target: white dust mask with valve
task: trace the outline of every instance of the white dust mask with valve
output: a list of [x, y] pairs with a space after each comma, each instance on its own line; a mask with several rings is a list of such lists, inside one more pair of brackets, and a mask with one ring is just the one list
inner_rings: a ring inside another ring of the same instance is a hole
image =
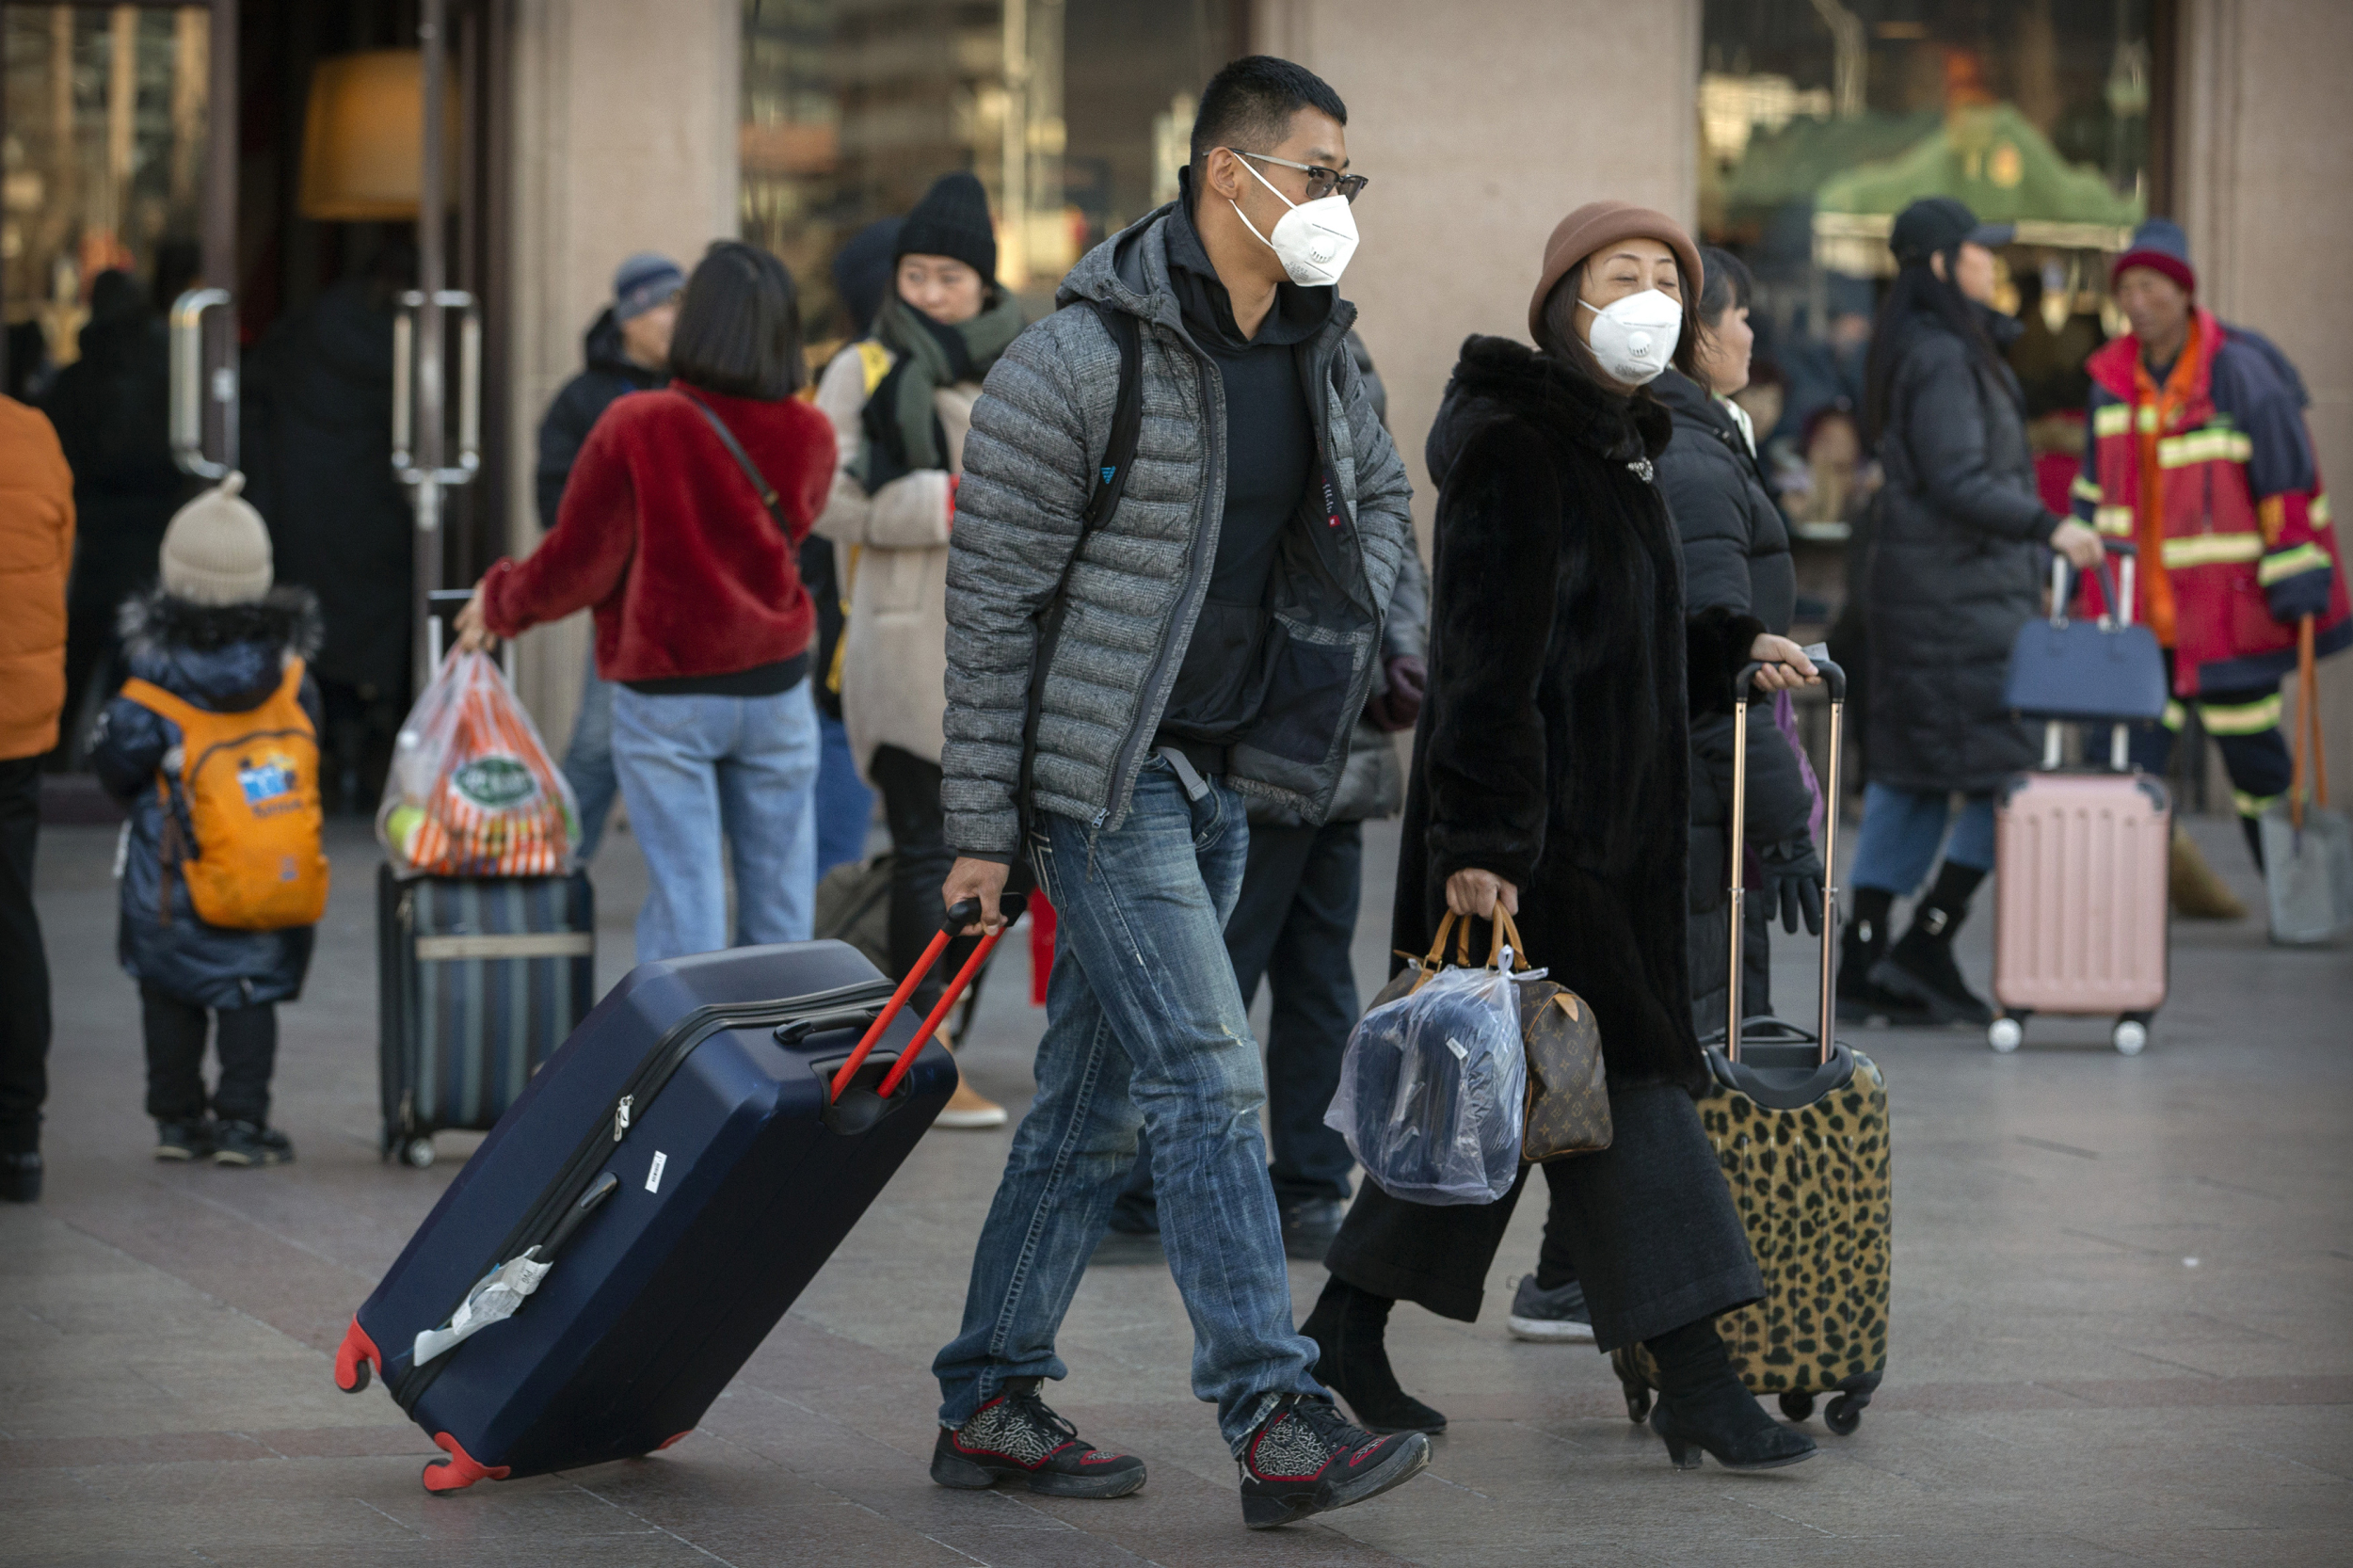
[[1669, 367], [1679, 339], [1683, 314], [1681, 303], [1656, 288], [1622, 297], [1605, 308], [1597, 308], [1581, 299], [1577, 303], [1595, 313], [1588, 344], [1603, 370], [1622, 385], [1645, 385]]
[[1252, 165], [1250, 158], [1237, 154], [1245, 168], [1290, 209], [1274, 225], [1272, 235], [1260, 234], [1236, 202], [1228, 201], [1246, 227], [1274, 251], [1292, 282], [1305, 287], [1336, 285], [1359, 244], [1359, 237], [1347, 199], [1337, 193], [1303, 203], [1293, 203]]

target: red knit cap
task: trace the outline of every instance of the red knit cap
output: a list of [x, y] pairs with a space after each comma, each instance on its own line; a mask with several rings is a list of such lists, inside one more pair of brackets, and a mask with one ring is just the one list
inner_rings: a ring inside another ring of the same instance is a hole
[[2197, 291], [2196, 274], [2190, 261], [2186, 235], [2178, 224], [2164, 218], [2150, 218], [2137, 227], [2127, 250], [2116, 261], [2111, 271], [2111, 285], [2129, 268], [2148, 268], [2169, 278], [2193, 296]]
[[1604, 200], [1578, 207], [1561, 221], [1545, 244], [1543, 271], [1531, 300], [1529, 316], [1530, 336], [1541, 344], [1545, 339], [1544, 312], [1550, 292], [1574, 266], [1607, 246], [1631, 237], [1650, 238], [1672, 248], [1684, 273], [1685, 286], [1696, 295], [1704, 286], [1704, 270], [1698, 250], [1681, 226], [1661, 213], [1625, 201]]

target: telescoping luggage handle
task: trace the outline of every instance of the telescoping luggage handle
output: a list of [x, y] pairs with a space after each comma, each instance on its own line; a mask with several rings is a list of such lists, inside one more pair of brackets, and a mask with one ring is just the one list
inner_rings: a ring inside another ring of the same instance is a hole
[[[1840, 770], [1846, 679], [1841, 665], [1818, 655], [1810, 658], [1827, 685], [1830, 697], [1830, 739], [1825, 792], [1823, 920], [1820, 960], [1820, 1012], [1817, 1064], [1826, 1064], [1832, 1055], [1838, 896], [1835, 874], [1841, 781]], [[1742, 948], [1745, 933], [1744, 845], [1748, 712], [1754, 678], [1766, 666], [1760, 661], [1746, 664], [1737, 677], [1734, 696], [1733, 775], [1730, 853], [1730, 954], [1726, 1056], [1731, 1063], [1739, 1061], [1742, 1019]]]
[[[981, 920], [980, 901], [967, 899], [946, 910], [939, 928], [918, 960], [869, 1024], [857, 1046], [833, 1077], [827, 1103], [838, 1103], [884, 1033], [959, 930]], [[1022, 913], [1025, 901], [1020, 894], [1004, 894], [1000, 899], [1000, 922], [985, 932], [874, 1092], [878, 1099], [887, 1101], [912, 1069], [918, 1056], [983, 967], [999, 940]], [[828, 1019], [808, 1020], [811, 1032], [827, 1027]]]

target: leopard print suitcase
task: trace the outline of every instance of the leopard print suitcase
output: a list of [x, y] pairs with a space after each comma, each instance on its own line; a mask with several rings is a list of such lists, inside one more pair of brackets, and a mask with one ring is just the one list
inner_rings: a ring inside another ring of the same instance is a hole
[[[1839, 1046], [1820, 1077], [1841, 1079], [1806, 1103], [1780, 1108], [1761, 1103], [1721, 1048], [1707, 1052], [1717, 1080], [1698, 1109], [1743, 1221], [1764, 1281], [1763, 1299], [1716, 1320], [1735, 1368], [1753, 1394], [1777, 1396], [1784, 1414], [1798, 1421], [1812, 1414], [1817, 1396], [1831, 1396], [1823, 1416], [1832, 1432], [1850, 1434], [1881, 1382], [1887, 1364], [1891, 1193], [1887, 1099], [1883, 1075], [1868, 1058]], [[1657, 1371], [1639, 1342], [1612, 1352], [1631, 1418], [1641, 1422], [1648, 1413]], [[1775, 1056], [1815, 1053], [1810, 1041], [1749, 1047], [1742, 1064], [1769, 1067]]]
[[[1824, 792], [1833, 806], [1823, 834], [1824, 898], [1819, 1032], [1810, 1032], [1772, 1018], [1744, 1019], [1740, 997], [1745, 904], [1742, 875], [1747, 710], [1754, 664], [1736, 680], [1731, 812], [1728, 1007], [1721, 1046], [1706, 1050], [1713, 1084], [1699, 1105], [1703, 1125], [1740, 1212], [1763, 1280], [1762, 1299], [1716, 1320], [1732, 1364], [1753, 1393], [1776, 1395], [1785, 1416], [1802, 1422], [1826, 1394], [1825, 1424], [1841, 1435], [1852, 1432], [1884, 1375], [1887, 1360], [1891, 1200], [1888, 1105], [1884, 1078], [1873, 1061], [1836, 1042], [1833, 1033], [1837, 894], [1835, 870], [1845, 677], [1818, 649], [1807, 649], [1830, 687], [1830, 744]], [[1637, 1342], [1611, 1352], [1633, 1421], [1645, 1419], [1657, 1384], [1656, 1366]]]

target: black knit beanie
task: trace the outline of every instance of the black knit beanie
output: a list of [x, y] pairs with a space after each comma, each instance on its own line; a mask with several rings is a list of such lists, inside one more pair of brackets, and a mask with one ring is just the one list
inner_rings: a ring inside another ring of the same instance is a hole
[[995, 280], [998, 251], [984, 190], [973, 174], [959, 171], [941, 176], [915, 207], [906, 215], [894, 246], [893, 262], [908, 254], [943, 255], [962, 262], [979, 271], [984, 283]]

